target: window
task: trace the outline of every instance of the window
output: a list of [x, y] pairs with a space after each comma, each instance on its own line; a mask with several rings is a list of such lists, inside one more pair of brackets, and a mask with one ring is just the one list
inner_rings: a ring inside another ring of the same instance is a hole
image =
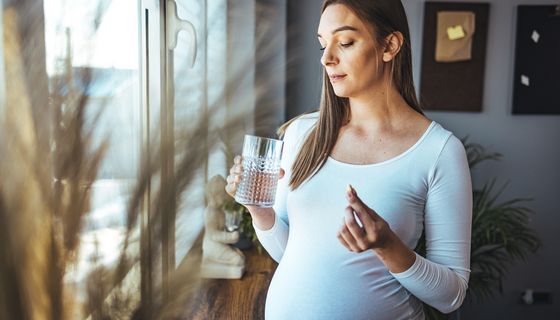
[[[155, 175], [144, 203], [148, 203], [157, 191], [170, 192], [174, 190], [162, 190], [165, 180], [172, 178], [189, 144], [206, 144], [203, 166], [199, 167], [186, 192], [169, 206], [170, 212], [160, 221], [148, 205], [142, 207], [141, 218], [132, 239], [131, 252], [142, 257], [130, 270], [141, 268], [141, 272], [128, 272], [128, 282], [141, 287], [142, 299], [150, 299], [154, 287], [180, 266], [204, 227], [204, 184], [214, 174], [226, 175], [228, 164], [221, 149], [204, 141], [190, 140], [183, 135], [185, 129], [198, 124], [205, 114], [212, 113], [206, 125], [210, 131], [221, 127], [227, 119], [240, 114], [246, 114], [243, 131], [250, 133], [255, 131], [255, 105], [261, 102], [255, 85], [271, 74], [260, 69], [256, 53], [258, 45], [257, 17], [258, 7], [254, 0], [233, 1], [221, 0], [21, 0], [3, 2], [4, 16], [1, 26], [9, 25], [8, 34], [21, 41], [24, 55], [0, 56], [9, 67], [0, 74], [8, 85], [0, 87], [0, 101], [8, 101], [22, 110], [23, 102], [14, 100], [10, 85], [16, 70], [29, 88], [31, 114], [35, 123], [52, 120], [45, 106], [49, 102], [54, 110], [67, 110], [74, 96], [86, 96], [85, 122], [94, 126], [92, 145], [99, 146], [107, 140], [108, 147], [91, 187], [90, 211], [81, 231], [78, 263], [64, 279], [70, 291], [83, 303], [85, 298], [84, 279], [91, 268], [91, 256], [99, 256], [101, 265], [115, 266], [126, 229], [126, 210], [133, 188], [138, 182], [142, 163], [158, 152], [159, 143], [174, 146], [161, 154], [160, 171]], [[17, 18], [32, 26], [33, 38], [25, 38], [21, 30], [12, 35]], [[54, 131], [37, 132], [37, 139], [44, 139], [51, 148], [57, 148]], [[230, 145], [240, 148], [243, 135], [226, 136]], [[5, 40], [0, 53], [11, 53], [14, 45]], [[65, 177], [53, 171], [53, 181], [63, 184]], [[153, 232], [152, 225], [162, 225], [161, 234]], [[12, 66], [13, 58], [18, 58], [18, 69]], [[139, 244], [151, 244], [140, 250]], [[0, 119], [7, 110], [0, 109]], [[284, 92], [282, 86], [275, 92]]]
[[[159, 143], [173, 145], [175, 149], [161, 155], [162, 172], [156, 177], [152, 191], [173, 192], [158, 185], [173, 175], [185, 144], [206, 141], [184, 141], [183, 131], [199, 122], [210, 106], [221, 113], [212, 117], [211, 127], [220, 127], [227, 116], [252, 109], [254, 105], [254, 36], [255, 32], [254, 19], [255, 4], [252, 0], [233, 3], [222, 0], [205, 1], [195, 0], [166, 1], [100, 0], [85, 2], [58, 0], [44, 0], [46, 65], [51, 94], [69, 95], [76, 90], [88, 97], [87, 121], [95, 121], [94, 142], [99, 144], [108, 137], [109, 145], [97, 178], [92, 186], [91, 211], [81, 239], [80, 264], [68, 279], [69, 284], [78, 287], [78, 291], [83, 293], [83, 280], [89, 269], [91, 256], [98, 252], [104, 265], [116, 264], [126, 228], [126, 206], [132, 188], [137, 182], [142, 157], [152, 157], [149, 153], [142, 153], [149, 144], [153, 146]], [[175, 204], [167, 207], [173, 210], [172, 214], [162, 216], [162, 221], [154, 221], [149, 206], [143, 209], [141, 229], [143, 239], [153, 239], [151, 225], [162, 223], [161, 242], [149, 247], [154, 253], [141, 252], [144, 256], [161, 255], [143, 266], [143, 282], [157, 283], [171, 273], [182, 261], [201, 232], [204, 224], [204, 185], [210, 175], [227, 173], [224, 157], [220, 150], [215, 149], [208, 156], [210, 160], [197, 172], [189, 188]], [[86, 86], [79, 77], [85, 69], [91, 73], [91, 82]], [[150, 297], [152, 285], [143, 286], [143, 297]], [[252, 131], [253, 118], [247, 118], [246, 131]], [[226, 90], [233, 81], [237, 82], [235, 90]], [[188, 33], [190, 25], [195, 35]]]
[[[90, 210], [83, 227], [77, 268], [71, 270], [66, 279], [68, 286], [77, 288], [76, 293], [80, 300], [84, 300], [86, 277], [93, 266], [90, 259], [97, 254], [100, 264], [113, 267], [118, 261], [126, 230], [126, 208], [130, 193], [137, 180], [140, 160], [141, 140], [141, 112], [139, 48], [139, 3], [133, 0], [107, 1], [103, 0], [85, 1], [44, 0], [46, 67], [52, 101], [60, 101], [63, 110], [73, 95], [86, 96], [86, 123], [93, 126], [93, 145], [98, 147], [105, 139], [109, 144], [91, 189]], [[84, 76], [84, 71], [90, 74], [89, 82]], [[136, 244], [134, 251], [139, 251]]]

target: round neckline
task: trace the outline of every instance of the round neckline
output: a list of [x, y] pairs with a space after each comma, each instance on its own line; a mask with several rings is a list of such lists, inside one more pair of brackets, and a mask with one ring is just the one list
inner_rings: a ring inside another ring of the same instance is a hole
[[411, 152], [418, 147], [427, 136], [434, 126], [435, 126], [436, 122], [432, 120], [428, 127], [422, 135], [413, 145], [403, 152], [398, 155], [394, 157], [380, 162], [368, 164], [355, 164], [344, 162], [337, 160], [330, 155], [328, 156], [328, 160], [341, 165], [353, 167], [368, 167], [379, 166], [387, 164], [396, 161], [401, 158], [405, 156]]

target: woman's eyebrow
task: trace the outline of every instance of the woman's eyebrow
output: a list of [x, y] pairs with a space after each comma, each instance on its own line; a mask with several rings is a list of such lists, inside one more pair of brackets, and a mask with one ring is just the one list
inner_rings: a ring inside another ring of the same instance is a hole
[[[341, 31], [356, 31], [357, 33], [358, 29], [357, 28], [350, 26], [346, 25], [348, 26], [343, 26], [336, 29], [332, 31], [332, 34], [334, 34]], [[322, 38], [322, 37], [318, 32], [317, 37]]]

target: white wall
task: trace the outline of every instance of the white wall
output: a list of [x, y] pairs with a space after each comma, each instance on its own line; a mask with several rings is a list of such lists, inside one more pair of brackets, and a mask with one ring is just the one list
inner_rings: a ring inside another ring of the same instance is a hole
[[[504, 200], [516, 197], [530, 197], [535, 199], [526, 205], [536, 212], [532, 224], [537, 231], [543, 243], [543, 247], [525, 263], [521, 263], [512, 268], [504, 284], [504, 295], [496, 299], [480, 304], [465, 304], [462, 310], [462, 319], [558, 319], [560, 312], [560, 255], [557, 246], [560, 240], [560, 116], [511, 115], [512, 81], [514, 58], [516, 17], [516, 4], [559, 4], [558, 0], [490, 0], [490, 15], [484, 88], [483, 111], [479, 113], [449, 112], [427, 112], [427, 116], [455, 133], [457, 137], [470, 136], [470, 141], [479, 143], [504, 155], [502, 162], [483, 164], [472, 173], [475, 186], [480, 186], [494, 176], [501, 182], [511, 182], [503, 195]], [[298, 79], [288, 86], [288, 117], [319, 106], [320, 75], [319, 54], [316, 36], [321, 0], [312, 0], [300, 5], [298, 10], [293, 6], [288, 6], [288, 30], [299, 30], [294, 34], [290, 32], [288, 40], [288, 60], [296, 65], [290, 69], [289, 79]], [[414, 71], [417, 88], [420, 80], [420, 62], [424, 0], [403, 0], [408, 15], [412, 39]], [[518, 303], [522, 291], [528, 288], [553, 293], [553, 305], [524, 306]], [[301, 56], [293, 62], [295, 52]], [[463, 2], [454, 0], [448, 2]], [[306, 10], [304, 15], [300, 10]]]

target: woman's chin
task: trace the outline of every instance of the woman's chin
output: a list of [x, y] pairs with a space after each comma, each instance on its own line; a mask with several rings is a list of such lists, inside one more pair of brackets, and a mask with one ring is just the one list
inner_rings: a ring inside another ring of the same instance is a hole
[[346, 90], [338, 89], [339, 90], [335, 89], [333, 90], [335, 94], [335, 95], [341, 98], [348, 98], [349, 96], [347, 91]]

